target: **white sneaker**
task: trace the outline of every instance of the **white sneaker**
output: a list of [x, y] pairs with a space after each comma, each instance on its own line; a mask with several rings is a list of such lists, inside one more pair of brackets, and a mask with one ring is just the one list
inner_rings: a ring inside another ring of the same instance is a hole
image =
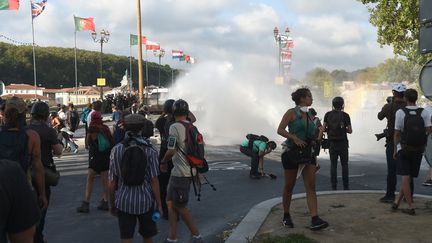
[[78, 153], [78, 148], [77, 148], [72, 152], [76, 154]]

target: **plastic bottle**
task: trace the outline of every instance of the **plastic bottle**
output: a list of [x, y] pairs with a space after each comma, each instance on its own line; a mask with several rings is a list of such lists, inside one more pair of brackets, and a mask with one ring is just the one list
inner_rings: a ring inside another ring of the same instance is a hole
[[159, 221], [161, 216], [159, 211], [157, 210], [155, 210], [152, 215], [152, 220], [155, 222]]

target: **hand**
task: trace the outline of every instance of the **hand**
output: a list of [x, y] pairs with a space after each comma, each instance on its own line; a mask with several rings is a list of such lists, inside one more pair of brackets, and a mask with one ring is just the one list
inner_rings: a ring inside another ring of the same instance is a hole
[[41, 195], [38, 197], [39, 203], [39, 205], [41, 209], [47, 209], [48, 205], [48, 203], [47, 199], [45, 195]]
[[160, 171], [164, 173], [165, 173], [169, 170], [168, 169], [167, 163], [161, 163], [160, 166]]
[[397, 152], [395, 150], [393, 154], [393, 159], [396, 160], [397, 160]]
[[306, 147], [307, 143], [295, 136], [293, 139], [293, 141], [298, 147], [302, 148]]
[[164, 215], [163, 214], [163, 209], [161, 205], [158, 205], [158, 210], [160, 214], [160, 215], [162, 219]]

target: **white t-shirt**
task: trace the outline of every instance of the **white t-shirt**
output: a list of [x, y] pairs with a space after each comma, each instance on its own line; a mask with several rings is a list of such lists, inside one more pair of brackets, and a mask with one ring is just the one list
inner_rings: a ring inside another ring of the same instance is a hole
[[96, 111], [92, 109], [87, 116], [87, 127], [89, 127], [91, 122], [91, 114]]
[[[184, 125], [178, 122], [177, 122], [170, 125], [169, 132], [168, 143], [167, 145], [168, 149], [176, 149], [176, 153], [172, 159], [173, 163], [173, 168], [171, 172], [171, 176], [182, 177], [192, 177], [191, 172], [191, 168], [184, 154], [180, 150], [186, 153], [186, 146], [185, 142], [186, 138], [186, 129]], [[195, 176], [197, 174], [194, 168], [192, 172]]]
[[64, 122], [66, 119], [66, 113], [63, 111], [59, 111], [61, 112], [58, 112], [59, 119], [63, 120]]
[[[395, 130], [397, 130], [403, 132], [405, 116], [405, 112], [401, 109], [400, 109], [396, 112], [395, 119]], [[425, 127], [431, 127], [432, 125], [431, 118], [431, 114], [425, 109], [422, 110], [421, 117], [423, 118]], [[411, 110], [415, 110], [420, 107], [414, 106], [406, 106], [407, 109]], [[398, 144], [397, 148], [398, 152], [401, 148], [400, 144]], [[409, 111], [412, 112], [416, 112], [414, 111]]]

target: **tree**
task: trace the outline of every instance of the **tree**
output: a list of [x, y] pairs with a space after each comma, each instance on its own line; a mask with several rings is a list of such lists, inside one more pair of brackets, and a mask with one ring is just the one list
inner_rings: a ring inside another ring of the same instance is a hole
[[394, 54], [406, 57], [409, 61], [422, 66], [431, 55], [421, 55], [418, 49], [419, 32], [420, 28], [419, 19], [419, 0], [358, 0], [366, 5], [370, 13], [370, 20], [371, 24], [377, 27], [378, 43], [382, 45], [389, 45], [393, 46]]

